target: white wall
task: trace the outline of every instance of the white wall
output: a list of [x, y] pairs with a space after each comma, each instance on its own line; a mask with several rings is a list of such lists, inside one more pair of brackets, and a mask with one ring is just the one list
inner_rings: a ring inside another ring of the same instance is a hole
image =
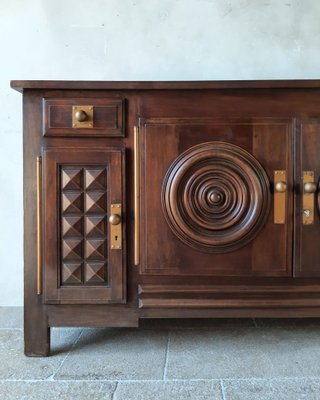
[[128, 80], [279, 79], [304, 78], [320, 78], [320, 0], [314, 0], [105, 0], [0, 0], [0, 103], [1, 107], [0, 144], [0, 305], [21, 305], [23, 289], [22, 198], [22, 136], [21, 95], [9, 89], [9, 80], [14, 79]]

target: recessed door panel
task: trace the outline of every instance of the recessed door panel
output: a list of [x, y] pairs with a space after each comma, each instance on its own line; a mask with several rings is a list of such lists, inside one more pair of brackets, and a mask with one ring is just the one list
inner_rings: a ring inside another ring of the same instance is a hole
[[[44, 218], [45, 222], [44, 239], [44, 276], [45, 298], [46, 303], [123, 303], [125, 299], [124, 291], [125, 285], [125, 235], [120, 235], [124, 228], [124, 222], [122, 217], [124, 204], [124, 181], [123, 177], [124, 155], [121, 150], [60, 148], [43, 150], [44, 204]], [[117, 237], [114, 237], [113, 224], [117, 224]], [[115, 206], [118, 211], [114, 213]]]
[[306, 120], [299, 122], [297, 142], [297, 166], [295, 174], [296, 182], [296, 202], [295, 225], [295, 270], [296, 276], [305, 277], [316, 277], [320, 276], [319, 262], [320, 258], [320, 193], [319, 189], [320, 169], [320, 159], [319, 155], [320, 141], [320, 120]]
[[[141, 121], [139, 135], [140, 148], [141, 198], [141, 254], [140, 269], [142, 274], [181, 275], [259, 276], [287, 276], [292, 274], [292, 239], [289, 232], [292, 228], [292, 174], [292, 121], [282, 120], [256, 120], [252, 121], [193, 119], [154, 119]], [[286, 185], [283, 223], [274, 223], [274, 171], [286, 171]]]

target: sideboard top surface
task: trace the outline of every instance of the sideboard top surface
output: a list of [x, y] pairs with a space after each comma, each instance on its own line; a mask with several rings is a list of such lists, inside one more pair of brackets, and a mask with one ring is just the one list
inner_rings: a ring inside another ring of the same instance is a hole
[[278, 88], [283, 89], [290, 88], [294, 89], [299, 88], [320, 88], [320, 80], [238, 80], [216, 81], [80, 81], [46, 80], [11, 80], [11, 88], [21, 92], [26, 89], [43, 90], [62, 90], [66, 89], [73, 90], [199, 90], [222, 89], [267, 89]]

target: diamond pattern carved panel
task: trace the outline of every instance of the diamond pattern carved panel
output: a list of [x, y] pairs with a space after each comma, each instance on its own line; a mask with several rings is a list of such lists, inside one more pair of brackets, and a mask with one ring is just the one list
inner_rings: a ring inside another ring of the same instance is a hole
[[78, 286], [89, 285], [104, 285], [108, 284], [107, 275], [107, 216], [108, 204], [107, 169], [103, 166], [98, 166], [80, 167], [67, 165], [60, 167], [61, 208], [60, 215], [61, 237], [61, 285], [74, 285]]
[[121, 204], [125, 214], [125, 150], [120, 148], [111, 148], [100, 145], [96, 147], [78, 147], [74, 143], [72, 146], [56, 148], [52, 147], [43, 149], [43, 190], [44, 250], [43, 259], [44, 271], [43, 278], [44, 300], [45, 304], [114, 304], [126, 302], [126, 265], [125, 220], [122, 221], [123, 236], [121, 242], [121, 249], [111, 249], [110, 230], [108, 219], [111, 209], [111, 204]]

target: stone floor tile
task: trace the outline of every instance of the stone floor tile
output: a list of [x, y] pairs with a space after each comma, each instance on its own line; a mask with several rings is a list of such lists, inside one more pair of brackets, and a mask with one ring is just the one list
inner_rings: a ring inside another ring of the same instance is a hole
[[257, 329], [253, 328], [221, 329], [206, 331], [171, 331], [166, 373], [166, 379], [188, 379], [253, 378], [300, 377], [320, 377], [320, 343], [319, 339], [320, 331], [319, 327], [307, 328], [300, 327], [295, 329], [285, 328], [273, 328]]
[[286, 380], [264, 380], [242, 381], [224, 381], [223, 384], [225, 396], [225, 400], [305, 400], [320, 400], [320, 380], [304, 379], [293, 380], [289, 379]]
[[151, 382], [133, 382], [135, 383], [120, 382], [115, 393], [113, 400], [173, 400], [222, 400], [221, 388], [219, 382], [211, 382], [197, 381], [193, 382], [187, 381], [177, 381], [155, 382], [149, 381]]
[[26, 357], [23, 353], [23, 332], [18, 330], [0, 330], [0, 379], [45, 379], [51, 376], [58, 368], [70, 349], [72, 345], [80, 335], [81, 329], [71, 329], [61, 328], [52, 330], [51, 346], [53, 355], [49, 357]]
[[192, 329], [207, 329], [219, 327], [254, 327], [255, 325], [253, 319], [243, 318], [245, 319], [231, 318], [201, 319], [186, 319], [141, 319], [139, 324], [140, 329], [156, 329], [154, 330], [163, 329], [167, 330]]
[[166, 356], [167, 336], [167, 332], [163, 331], [145, 331], [137, 329], [86, 329], [74, 349], [74, 350], [66, 360], [54, 379], [103, 379], [107, 380], [140, 379], [162, 379]]
[[0, 381], [0, 398], [7, 400], [15, 400], [19, 399], [32, 400], [37, 400], [41, 399], [50, 400], [69, 400], [73, 399], [80, 400], [111, 400], [117, 383], [93, 382], [79, 382], [65, 381], [61, 382], [47, 381], [30, 382], [26, 381]]
[[8, 329], [9, 328], [18, 329], [22, 329], [23, 327], [23, 308], [21, 307], [0, 307], [0, 329], [4, 328]]

